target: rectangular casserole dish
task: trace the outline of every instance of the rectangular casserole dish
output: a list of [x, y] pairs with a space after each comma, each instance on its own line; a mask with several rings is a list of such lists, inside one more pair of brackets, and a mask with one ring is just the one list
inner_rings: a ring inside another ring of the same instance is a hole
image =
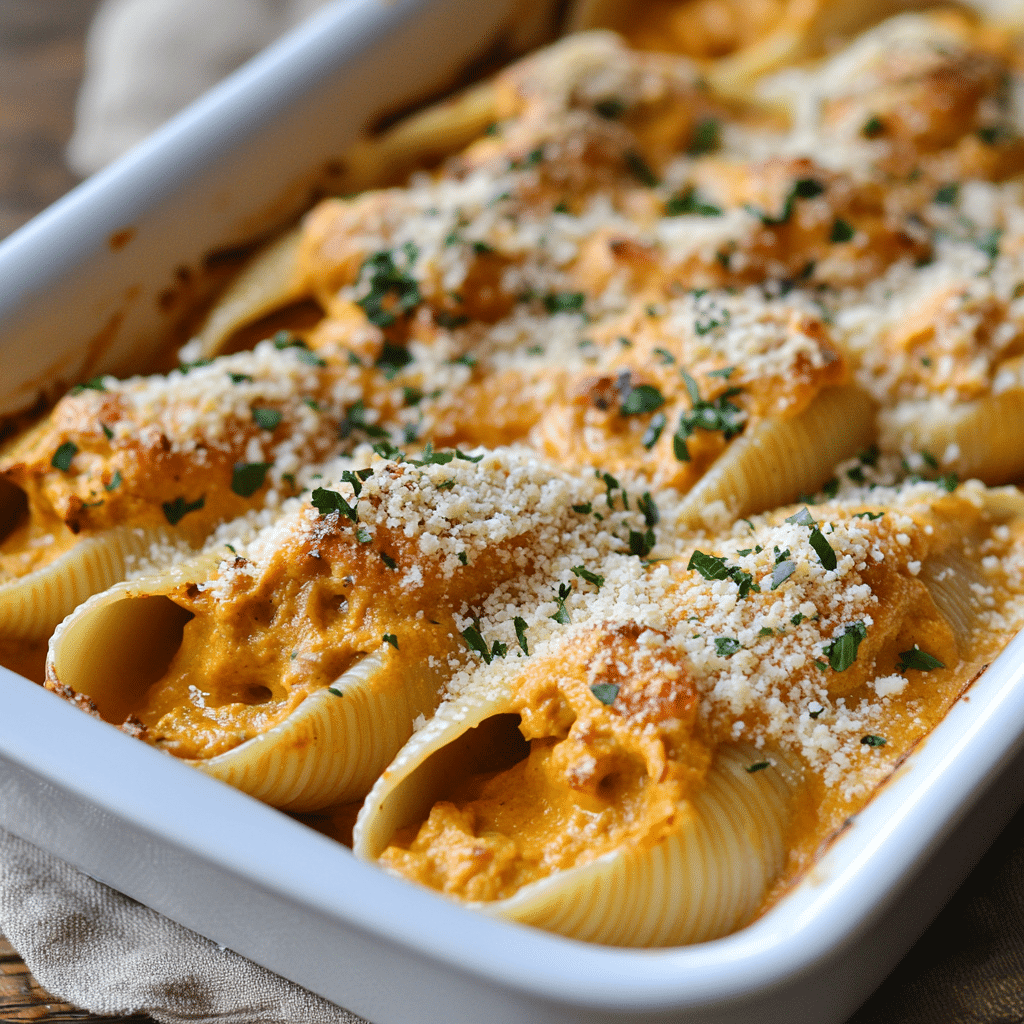
[[[1018, 638], [956, 706], [794, 891], [755, 924], [730, 937], [695, 947], [641, 952], [595, 947], [480, 917], [355, 861], [348, 851], [306, 828], [79, 713], [53, 696], [0, 669], [7, 708], [0, 720], [0, 824], [169, 916], [379, 1024], [407, 1021], [840, 1021], [854, 1010], [917, 936], [1019, 803], [1024, 697], [1020, 676], [1024, 639]], [[129, 370], [145, 364], [188, 292], [207, 252], [238, 246], [288, 220], [303, 207], [362, 124], [446, 83], [446, 73], [486, 49], [517, 14], [514, 2], [481, 5], [462, 0], [352, 1], [326, 9], [127, 157], [31, 223], [0, 248], [0, 356], [4, 369], [0, 414], [23, 409], [51, 387], [107, 369]]]

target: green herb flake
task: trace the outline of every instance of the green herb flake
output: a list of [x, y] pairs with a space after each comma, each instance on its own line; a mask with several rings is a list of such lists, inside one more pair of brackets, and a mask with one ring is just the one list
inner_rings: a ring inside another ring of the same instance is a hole
[[707, 372], [706, 376], [711, 377], [719, 377], [725, 380], [729, 379], [731, 375], [735, 372], [736, 368], [735, 366], [729, 366]]
[[332, 694], [338, 697], [343, 697], [344, 695], [342, 691], [334, 687], [328, 687], [328, 691]]
[[116, 470], [109, 482], [104, 485], [104, 488], [108, 493], [118, 488], [122, 482], [122, 475], [120, 470]]
[[413, 361], [413, 356], [405, 346], [392, 344], [385, 342], [375, 362], [375, 366], [382, 372], [386, 380], [392, 380], [406, 366]]
[[792, 616], [790, 622], [794, 625], [799, 625], [803, 621], [805, 617], [802, 613], [798, 612]]
[[370, 532], [361, 526], [357, 528], [356, 537], [359, 544], [367, 544], [371, 542], [372, 538]]
[[664, 413], [658, 412], [652, 418], [641, 438], [641, 444], [646, 450], [650, 451], [658, 441], [667, 423]]
[[566, 625], [571, 624], [571, 617], [565, 606], [565, 600], [572, 594], [572, 587], [567, 584], [560, 584], [558, 590], [556, 599], [557, 607], [556, 613], [549, 617], [560, 624]]
[[253, 378], [251, 375], [240, 373], [229, 372], [229, 377], [232, 383], [235, 384], [249, 383], [253, 382]]
[[205, 494], [193, 502], [189, 502], [182, 496], [177, 497], [173, 501], [162, 503], [162, 509], [169, 524], [173, 526], [177, 525], [185, 515], [203, 508], [205, 503]]
[[263, 486], [268, 469], [274, 464], [270, 463], [259, 462], [257, 463], [237, 463], [233, 468], [231, 486], [232, 492], [244, 498], [250, 497]]
[[583, 504], [575, 504], [571, 506], [574, 511], [580, 514], [588, 515], [593, 512], [593, 508], [592, 503], [588, 502]]
[[279, 410], [267, 407], [251, 406], [252, 419], [262, 430], [273, 431], [281, 422], [282, 418], [282, 414]]
[[929, 671], [946, 667], [944, 663], [932, 655], [922, 650], [915, 644], [910, 650], [899, 652], [900, 660], [896, 668], [897, 672], [904, 673], [908, 670]]
[[571, 572], [576, 576], [594, 585], [599, 589], [605, 583], [605, 577], [586, 569], [583, 565], [571, 567]]
[[519, 646], [525, 655], [529, 655], [528, 640], [526, 635], [528, 626], [525, 620], [518, 616], [514, 618], [514, 626]]
[[772, 574], [772, 579], [771, 590], [774, 591], [793, 575], [797, 567], [796, 561], [786, 559], [780, 562], [775, 565]]
[[380, 552], [380, 558], [388, 568], [393, 570], [397, 568], [397, 561], [385, 552]]
[[657, 388], [648, 384], [641, 384], [631, 388], [624, 397], [619, 410], [619, 414], [624, 417], [654, 412], [665, 404], [665, 399]]
[[396, 635], [392, 634], [383, 634], [382, 641], [393, 646], [395, 650], [399, 650], [399, 643]]
[[837, 557], [835, 551], [816, 525], [810, 532], [809, 543], [818, 556], [820, 562], [825, 569], [831, 571], [837, 567]]
[[997, 228], [993, 228], [977, 239], [976, 244], [977, 248], [985, 254], [990, 260], [994, 261], [999, 255], [1002, 230]]
[[[372, 255], [365, 260], [360, 271], [360, 280], [367, 281], [368, 293], [356, 302], [363, 310], [369, 321], [379, 327], [386, 328], [395, 324], [399, 317], [405, 317], [421, 303], [422, 299], [418, 283], [408, 272], [397, 265], [395, 251], [382, 251]], [[418, 249], [411, 243], [407, 243], [403, 250], [407, 262], [410, 266], [418, 258]]]
[[462, 565], [468, 565], [468, 559], [467, 552], [463, 550], [459, 552], [457, 556], [459, 560]]
[[664, 214], [669, 217], [687, 215], [714, 217], [722, 216], [722, 209], [701, 197], [698, 191], [692, 185], [669, 199], [664, 208]]
[[630, 554], [641, 558], [645, 558], [655, 546], [656, 540], [653, 530], [649, 528], [644, 532], [629, 530], [629, 546]]
[[742, 646], [737, 639], [729, 637], [719, 637], [714, 639], [715, 650], [717, 655], [727, 659], [731, 657], [741, 650]]
[[461, 631], [464, 641], [469, 649], [481, 655], [486, 664], [490, 664], [493, 656], [491, 651], [483, 639], [478, 627], [478, 623]]
[[590, 689], [595, 698], [604, 705], [609, 706], [614, 703], [618, 695], [620, 688], [618, 684], [602, 683], [591, 685]]
[[713, 118], [704, 118], [697, 122], [692, 132], [688, 149], [688, 155], [696, 156], [712, 152], [718, 148], [720, 141], [720, 126], [718, 120]]
[[770, 767], [770, 762], [766, 761], [760, 761], [747, 766], [746, 771], [752, 774]]
[[85, 390], [94, 390], [102, 392], [106, 392], [106, 388], [103, 375], [98, 375], [88, 380], [75, 385], [70, 389], [69, 394], [73, 396], [81, 393]]
[[867, 511], [854, 514], [854, 518], [865, 518], [870, 521], [874, 521], [883, 517], [885, 513], [883, 512], [874, 512]]
[[650, 188], [656, 187], [659, 183], [659, 179], [641, 153], [636, 150], [630, 150], [625, 153], [625, 163], [628, 170], [640, 183]]
[[594, 109], [596, 113], [605, 118], [611, 120], [618, 120], [623, 116], [627, 108], [625, 103], [622, 99], [615, 97], [612, 97], [597, 101], [594, 105]]
[[322, 517], [334, 513], [339, 513], [347, 517], [353, 522], [358, 522], [358, 515], [357, 508], [349, 504], [341, 494], [335, 491], [319, 487], [312, 491], [310, 502], [317, 510]]
[[861, 743], [870, 747], [881, 747], [886, 745], [887, 741], [884, 737], [870, 734], [862, 737], [860, 741]]
[[558, 292], [545, 295], [542, 300], [545, 308], [549, 314], [566, 313], [579, 313], [583, 311], [585, 300], [585, 294], [581, 292]]
[[815, 720], [824, 712], [825, 708], [819, 702], [813, 702], [808, 705], [808, 713], [810, 718]]
[[804, 526], [814, 526], [815, 522], [808, 509], [805, 507], [799, 511], [786, 519], [785, 521], [791, 523]]
[[643, 514], [645, 521], [645, 526], [652, 527], [657, 525], [660, 520], [660, 514], [654, 499], [649, 491], [646, 491], [637, 502], [637, 508]]
[[871, 116], [863, 125], [861, 131], [862, 135], [866, 138], [873, 139], [878, 137], [884, 133], [885, 127], [879, 116]]
[[105, 437], [107, 441], [113, 440], [114, 434], [113, 430], [105, 423], [101, 422], [100, 426]]
[[957, 202], [959, 194], [959, 184], [955, 182], [942, 185], [937, 189], [933, 198], [934, 203], [940, 205], [953, 205]]
[[830, 237], [830, 242], [835, 243], [843, 243], [851, 241], [855, 234], [855, 229], [846, 221], [840, 218], [836, 218], [832, 226]]
[[774, 630], [770, 627], [762, 627], [759, 631], [758, 636], [761, 637], [774, 636]]
[[77, 445], [71, 441], [64, 441], [56, 450], [51, 459], [51, 466], [63, 472], [69, 472], [73, 460], [79, 449]]
[[844, 672], [853, 664], [856, 659], [860, 643], [866, 638], [867, 632], [865, 625], [861, 620], [844, 627], [844, 631], [834, 637], [832, 641], [821, 652], [828, 657], [831, 668], [837, 672]]

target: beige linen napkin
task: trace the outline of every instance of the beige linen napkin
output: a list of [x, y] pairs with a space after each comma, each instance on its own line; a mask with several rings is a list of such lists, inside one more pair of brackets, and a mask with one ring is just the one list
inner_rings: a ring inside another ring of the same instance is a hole
[[142, 1011], [167, 1024], [367, 1024], [362, 1019], [156, 913], [0, 828], [0, 928], [41, 984], [55, 996], [95, 1013], [128, 1015]]
[[328, 0], [104, 0], [91, 25], [86, 48], [86, 74], [78, 99], [75, 130], [67, 150], [68, 163], [81, 175], [89, 175], [122, 154], [282, 33], [325, 4]]

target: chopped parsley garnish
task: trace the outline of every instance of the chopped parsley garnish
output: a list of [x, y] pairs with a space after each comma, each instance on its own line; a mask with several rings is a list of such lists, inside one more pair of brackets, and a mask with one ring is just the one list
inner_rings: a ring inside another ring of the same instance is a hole
[[676, 360], [674, 355], [666, 349], [661, 347], [657, 347], [652, 350], [654, 355], [658, 357], [659, 362], [664, 365], [669, 365], [675, 363]]
[[513, 621], [518, 643], [524, 654], [529, 655], [528, 642], [526, 632], [528, 627], [526, 622], [523, 618], [516, 616]]
[[713, 217], [721, 216], [723, 211], [717, 206], [703, 199], [695, 188], [691, 186], [669, 199], [665, 206], [664, 212], [666, 216], [691, 215]]
[[787, 559], [777, 563], [773, 568], [771, 590], [774, 591], [786, 581], [795, 571], [797, 567], [797, 562]]
[[282, 413], [278, 410], [273, 408], [257, 406], [252, 406], [251, 411], [253, 421], [263, 430], [273, 431], [281, 423], [282, 417]]
[[865, 625], [861, 620], [844, 627], [844, 631], [836, 635], [830, 643], [821, 652], [828, 657], [831, 668], [837, 672], [844, 672], [853, 664], [856, 659], [860, 643], [866, 638], [867, 632]]
[[358, 522], [358, 512], [356, 506], [350, 505], [340, 493], [317, 486], [311, 493], [311, 503], [318, 511], [322, 517], [334, 513], [339, 513], [347, 517], [353, 522]]
[[760, 761], [747, 766], [746, 771], [752, 774], [770, 767], [770, 762], [766, 761]]
[[[510, 170], [524, 170], [535, 166], [542, 162], [544, 158], [544, 151], [542, 146], [534, 149], [518, 160], [510, 161]], [[507, 196], [502, 196], [501, 198], [507, 198]]]
[[593, 509], [592, 503], [588, 502], [583, 504], [575, 504], [571, 506], [573, 510], [578, 513], [588, 515], [592, 513]]
[[344, 695], [342, 691], [334, 687], [328, 687], [328, 691], [332, 694], [338, 697], [343, 697]]
[[407, 406], [414, 406], [419, 404], [425, 396], [423, 391], [417, 387], [407, 386], [403, 386], [403, 404]]
[[934, 203], [940, 205], [952, 205], [956, 203], [959, 195], [959, 183], [953, 182], [940, 186], [936, 191], [933, 200]]
[[326, 367], [326, 361], [312, 351], [305, 347], [295, 347], [294, 349], [296, 358], [307, 365], [322, 368]]
[[858, 453], [857, 459], [864, 464], [871, 467], [877, 467], [880, 456], [880, 449], [874, 444]]
[[586, 569], [583, 565], [571, 567], [571, 572], [578, 577], [594, 585], [599, 589], [605, 583], [605, 577]]
[[169, 524], [173, 526], [177, 525], [185, 515], [203, 508], [205, 503], [205, 494], [193, 502], [189, 502], [182, 496], [177, 497], [173, 501], [162, 503], [162, 509]]
[[468, 455], [459, 449], [434, 451], [432, 442], [428, 441], [424, 447], [420, 459], [407, 459], [409, 463], [414, 466], [445, 465], [456, 459], [472, 463], [478, 463], [484, 458], [483, 454], [476, 456]]
[[69, 472], [72, 461], [79, 450], [78, 446], [72, 441], [64, 441], [56, 450], [51, 459], [51, 466], [63, 472]]
[[623, 397], [619, 410], [620, 416], [640, 415], [657, 411], [665, 402], [664, 397], [656, 387], [648, 384], [641, 384], [629, 389]]
[[106, 424], [100, 421], [100, 426], [105, 437], [107, 441], [111, 441], [114, 436], [114, 431]]
[[375, 366], [380, 369], [387, 380], [391, 380], [406, 366], [413, 361], [413, 357], [405, 346], [389, 344], [385, 342], [380, 353], [375, 362]]
[[122, 475], [120, 470], [116, 470], [108, 483], [104, 484], [104, 488], [108, 493], [118, 488], [122, 482]]
[[744, 411], [730, 400], [742, 391], [738, 388], [730, 388], [713, 400], [700, 399], [697, 385], [686, 371], [682, 371], [692, 404], [690, 411], [682, 413], [673, 439], [676, 457], [681, 461], [690, 461], [685, 441], [696, 429], [722, 432], [724, 440], [728, 441], [743, 432], [745, 426]]
[[808, 178], [798, 179], [794, 182], [792, 192], [793, 198], [803, 198], [808, 199], [817, 197], [823, 194], [826, 188], [818, 179]]
[[790, 622], [794, 625], [799, 625], [803, 621], [805, 617], [803, 613], [797, 612], [791, 618]]
[[637, 501], [637, 508], [644, 515], [645, 523], [649, 528], [657, 525], [660, 519], [660, 514], [654, 499], [649, 491], [643, 494]]
[[886, 745], [887, 741], [884, 737], [870, 734], [862, 737], [860, 743], [872, 747], [881, 747]]
[[104, 383], [104, 375], [98, 375], [88, 380], [77, 384], [72, 387], [69, 392], [70, 395], [76, 395], [88, 389], [103, 392], [107, 390]]
[[596, 113], [605, 118], [611, 120], [617, 120], [621, 118], [627, 109], [625, 102], [621, 99], [616, 97], [612, 97], [597, 101], [594, 105], [594, 109]]
[[874, 513], [869, 511], [854, 514], [854, 518], [865, 518], [870, 521], [874, 521], [883, 517], [885, 513], [881, 512]]
[[731, 375], [735, 372], [736, 368], [735, 366], [729, 366], [706, 372], [706, 376], [711, 377], [720, 377], [725, 380], [729, 379]]
[[655, 546], [656, 540], [654, 531], [649, 528], [643, 532], [629, 530], [629, 546], [630, 554], [641, 558], [645, 558]]
[[641, 443], [644, 448], [649, 451], [658, 441], [667, 423], [667, 419], [663, 413], [658, 412], [652, 418], [641, 439]]
[[706, 335], [716, 328], [729, 326], [731, 319], [731, 315], [728, 309], [722, 308], [717, 315], [717, 316], [710, 312], [706, 312], [698, 316], [694, 323], [694, 330], [700, 336]]
[[816, 553], [823, 567], [830, 571], [837, 567], [837, 557], [835, 551], [817, 526], [813, 526], [809, 539], [809, 543]]
[[607, 706], [612, 705], [616, 699], [620, 690], [620, 686], [616, 684], [604, 683], [599, 683], [591, 686], [590, 689], [595, 698], [601, 703]]
[[915, 644], [910, 650], [899, 652], [900, 661], [895, 669], [902, 674], [909, 669], [920, 671], [928, 671], [946, 667], [944, 663], [932, 655], [922, 650]]
[[987, 146], [995, 146], [1009, 142], [1013, 140], [1015, 136], [1013, 130], [1001, 125], [981, 126], [977, 131], [977, 135]]
[[468, 565], [468, 558], [467, 554], [465, 550], [459, 552], [457, 556], [462, 565]]
[[759, 630], [758, 635], [759, 637], [770, 636], [774, 636], [774, 630], [770, 627], [763, 627]]
[[833, 223], [830, 235], [830, 242], [835, 243], [843, 243], [848, 242], [855, 236], [855, 229], [846, 221], [837, 217]]
[[571, 623], [571, 617], [565, 606], [565, 600], [572, 594], [572, 587], [568, 584], [560, 584], [558, 590], [556, 599], [557, 607], [556, 613], [549, 617], [560, 624], [566, 625]]
[[754, 583], [752, 575], [744, 571], [738, 566], [729, 566], [722, 557], [707, 554], [698, 550], [692, 553], [686, 569], [698, 571], [704, 579], [711, 581], [731, 579], [738, 585], [740, 598], [746, 597], [751, 591], [760, 592], [759, 584]]
[[741, 650], [742, 646], [737, 639], [729, 637], [719, 637], [714, 639], [715, 650], [717, 655], [727, 659], [731, 657]]
[[229, 372], [229, 378], [233, 384], [250, 383], [253, 381], [252, 375], [241, 373]]
[[372, 538], [368, 530], [361, 526], [359, 526], [356, 531], [356, 539], [361, 544], [367, 544], [371, 542]]
[[697, 122], [692, 132], [688, 149], [688, 155], [695, 156], [711, 152], [718, 148], [720, 141], [720, 126], [718, 120], [711, 118], [705, 118]]
[[393, 569], [397, 568], [397, 561], [385, 552], [380, 552], [380, 558], [389, 569]]
[[213, 360], [206, 358], [202, 358], [192, 362], [179, 364], [176, 368], [181, 374], [186, 375], [193, 369], [204, 367], [211, 364]]
[[871, 116], [863, 125], [861, 131], [862, 135], [867, 138], [872, 139], [876, 138], [884, 133], [885, 127], [879, 116]]
[[805, 507], [799, 511], [786, 519], [785, 522], [806, 526], [815, 526], [815, 521], [807, 508]]
[[636, 150], [628, 150], [624, 157], [627, 169], [636, 179], [646, 186], [652, 188], [658, 185], [659, 179], [640, 152]]
[[813, 702], [808, 705], [808, 713], [810, 718], [817, 719], [825, 710], [824, 706], [817, 702]]
[[548, 314], [565, 313], [575, 313], [582, 312], [585, 301], [585, 294], [581, 292], [558, 292], [545, 294], [542, 301]]
[[460, 632], [468, 648], [481, 655], [486, 664], [490, 664], [495, 655], [505, 655], [507, 648], [496, 641], [493, 648], [489, 649], [480, 632], [478, 619], [473, 619], [473, 624]]
[[450, 330], [454, 330], [468, 323], [470, 318], [462, 314], [456, 314], [444, 309], [434, 311], [434, 319], [438, 326]]
[[258, 462], [256, 463], [237, 463], [233, 468], [231, 486], [232, 492], [244, 498], [250, 497], [263, 486], [268, 469], [273, 465], [272, 463]]
[[[394, 252], [385, 250], [372, 255], [365, 260], [360, 271], [360, 279], [367, 280], [369, 290], [365, 296], [355, 301], [363, 310], [370, 322], [381, 328], [391, 327], [400, 316], [407, 316], [422, 300], [418, 283], [409, 273], [407, 269], [401, 269], [396, 263]], [[411, 266], [418, 257], [418, 248], [411, 242], [402, 247], [407, 266]]]
[[349, 437], [353, 430], [358, 430], [373, 438], [386, 437], [386, 431], [378, 425], [366, 421], [366, 411], [363, 400], [359, 399], [348, 408], [339, 424], [338, 433], [339, 438], [344, 440]]
[[998, 257], [1000, 250], [1000, 242], [1002, 234], [1002, 230], [998, 228], [993, 228], [977, 239], [976, 244], [977, 248], [994, 261]]
[[383, 634], [382, 641], [394, 647], [398, 651], [399, 647], [397, 636], [393, 634]]

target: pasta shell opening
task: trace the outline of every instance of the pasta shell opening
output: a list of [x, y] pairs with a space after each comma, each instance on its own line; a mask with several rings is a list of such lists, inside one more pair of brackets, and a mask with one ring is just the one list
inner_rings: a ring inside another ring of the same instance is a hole
[[194, 616], [165, 596], [150, 595], [99, 604], [90, 614], [73, 617], [54, 641], [50, 678], [91, 699], [103, 720], [115, 725], [123, 724], [140, 704], [150, 686], [164, 675], [181, 645], [185, 626]]

